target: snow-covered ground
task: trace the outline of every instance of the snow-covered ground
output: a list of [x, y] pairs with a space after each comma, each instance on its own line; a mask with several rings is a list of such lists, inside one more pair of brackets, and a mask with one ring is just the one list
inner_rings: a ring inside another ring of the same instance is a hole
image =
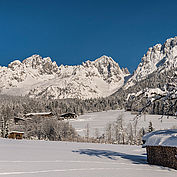
[[159, 166], [154, 166], [147, 164], [146, 159], [146, 155], [145, 150], [139, 146], [115, 145], [101, 144], [75, 143], [67, 142], [60, 142], [38, 141], [16, 140], [0, 139], [0, 176], [7, 177], [143, 177], [141, 176], [148, 177], [176, 177], [177, 171], [175, 170]]
[[[135, 119], [136, 115], [131, 114], [131, 112], [126, 112], [122, 110], [111, 110], [113, 111], [109, 111], [90, 113], [83, 115], [80, 116], [76, 119], [78, 120], [71, 120], [69, 121], [74, 128], [76, 128], [77, 132], [81, 135], [83, 136], [86, 134], [86, 130], [87, 124], [89, 124], [90, 132], [90, 136], [94, 136], [95, 134], [95, 130], [98, 129], [100, 134], [100, 135], [105, 132], [106, 125], [109, 123], [116, 121], [117, 118], [121, 115], [123, 115], [123, 125], [126, 127], [130, 122], [133, 126]], [[161, 116], [159, 115], [143, 115], [142, 117], [138, 119], [137, 128], [138, 129], [143, 128], [141, 127], [148, 128], [150, 120], [152, 122], [152, 126], [156, 129], [155, 130], [174, 128], [175, 126], [177, 129], [177, 119], [174, 118], [176, 117], [170, 117], [164, 116], [161, 120]]]

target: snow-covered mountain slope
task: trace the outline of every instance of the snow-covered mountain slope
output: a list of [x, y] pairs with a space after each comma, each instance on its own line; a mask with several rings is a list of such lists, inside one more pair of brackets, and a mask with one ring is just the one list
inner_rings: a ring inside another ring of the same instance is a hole
[[146, 54], [142, 58], [142, 60], [136, 70], [133, 74], [133, 75], [128, 81], [125, 85], [124, 88], [127, 89], [127, 88], [144, 79], [150, 74], [156, 71], [160, 73], [160, 72], [167, 71], [171, 69], [174, 70], [176, 67], [177, 69], [177, 37], [175, 37], [173, 38], [167, 39], [165, 43], [163, 45], [159, 44], [158, 44], [153, 47], [149, 48], [149, 49]]
[[[177, 116], [176, 112], [177, 108], [177, 72], [175, 68], [170, 70], [162, 72], [158, 72], [158, 71], [154, 72], [146, 79], [139, 82], [125, 90], [124, 91], [125, 100], [126, 100], [127, 109], [135, 111], [144, 112], [148, 112], [153, 114], [172, 115]], [[120, 92], [116, 94], [120, 97]]]
[[[126, 90], [131, 87], [153, 75], [153, 73], [159, 74], [171, 70], [177, 70], [177, 37], [168, 39], [163, 45], [158, 44], [148, 50], [147, 54], [143, 56], [142, 60], [136, 70], [131, 77], [129, 72], [127, 68], [120, 68], [119, 66], [111, 57], [103, 56], [99, 58], [94, 61], [89, 61], [84, 62], [80, 65], [72, 66], [57, 66], [56, 62], [52, 62], [49, 57], [43, 58], [38, 55], [34, 55], [26, 59], [22, 62], [15, 60], [14, 62], [10, 63], [8, 67], [0, 67], [0, 90], [2, 94], [19, 95], [27, 95], [31, 97], [44, 98], [60, 99], [67, 98], [78, 98], [82, 99], [93, 98], [105, 97], [110, 95], [114, 93], [123, 86], [123, 89]], [[150, 85], [146, 84], [148, 89]], [[133, 91], [126, 91], [131, 93]], [[158, 88], [154, 86], [153, 88]], [[142, 90], [142, 86], [138, 86], [141, 87]]]
[[177, 105], [177, 73], [177, 37], [173, 38], [169, 38], [163, 45], [158, 44], [148, 50], [147, 54], [143, 57], [141, 62], [136, 70], [133, 74], [128, 80], [123, 87], [113, 94], [112, 97], [116, 97], [119, 101], [127, 110], [147, 112], [149, 113], [156, 114], [176, 115]]
[[16, 60], [8, 65], [8, 67], [0, 67], [0, 89], [2, 94], [19, 95], [28, 95], [31, 97], [41, 97], [57, 99], [70, 98], [82, 98], [80, 99], [92, 98], [105, 97], [110, 95], [115, 92], [118, 88], [122, 87], [124, 83], [124, 77], [130, 74], [126, 68], [120, 68], [118, 64], [110, 57], [104, 56], [93, 61], [87, 61], [82, 63], [82, 65], [72, 66], [66, 66], [62, 65], [58, 67], [55, 61], [53, 63], [49, 57], [43, 58], [38, 55], [34, 55], [21, 62]]

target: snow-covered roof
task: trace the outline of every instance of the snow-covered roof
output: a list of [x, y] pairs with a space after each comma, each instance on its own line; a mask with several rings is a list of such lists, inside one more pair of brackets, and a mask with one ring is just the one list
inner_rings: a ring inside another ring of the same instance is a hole
[[143, 136], [143, 140], [145, 141], [145, 145], [144, 143], [143, 147], [150, 146], [164, 146], [177, 147], [177, 129], [169, 129], [167, 130], [161, 130], [155, 131], [148, 133], [147, 134]]
[[9, 132], [9, 134], [12, 133], [19, 133], [24, 134], [24, 132], [16, 131], [13, 131]]
[[25, 114], [26, 117], [33, 116], [40, 116], [51, 115], [53, 113], [51, 112], [43, 112], [41, 113], [31, 113]]
[[18, 117], [14, 117], [14, 119], [21, 120], [25, 121], [25, 119]]
[[64, 113], [60, 115], [60, 117], [67, 116], [68, 115], [73, 116], [77, 115], [74, 113], [68, 112], [70, 113]]

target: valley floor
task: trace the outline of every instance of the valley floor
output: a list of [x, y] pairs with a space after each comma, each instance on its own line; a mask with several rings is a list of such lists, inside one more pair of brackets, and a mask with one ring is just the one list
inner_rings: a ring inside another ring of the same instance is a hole
[[23, 140], [18, 140], [0, 139], [0, 176], [7, 177], [120, 177], [150, 177], [148, 176], [155, 177], [176, 177], [177, 171], [175, 170], [159, 166], [152, 166], [146, 163], [146, 154], [145, 150], [139, 146], [117, 145], [80, 143], [62, 142], [37, 141]]
[[[116, 119], [122, 116], [123, 121], [123, 125], [125, 128], [131, 123], [133, 127], [135, 120], [136, 114], [131, 114], [131, 112], [129, 112], [121, 110], [112, 110], [108, 111], [98, 112], [88, 113], [80, 116], [75, 120], [69, 120], [70, 123], [82, 137], [86, 135], [86, 128], [88, 123], [90, 130], [90, 136], [95, 136], [95, 132], [96, 128], [101, 136], [105, 131], [106, 126], [108, 123], [112, 123], [116, 121]], [[152, 122], [152, 125], [155, 130], [164, 129], [168, 129], [177, 128], [177, 119], [172, 116], [168, 116], [170, 117], [165, 116], [161, 119], [162, 115], [150, 115], [146, 114], [148, 115], [142, 115], [137, 121], [137, 130], [141, 129], [142, 127], [147, 130], [149, 126], [149, 122]]]

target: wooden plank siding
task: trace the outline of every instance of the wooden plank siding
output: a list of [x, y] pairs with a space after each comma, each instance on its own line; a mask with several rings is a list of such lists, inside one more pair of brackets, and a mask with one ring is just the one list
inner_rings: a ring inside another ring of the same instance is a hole
[[177, 170], [177, 147], [161, 146], [148, 146], [146, 147], [147, 153], [147, 160], [149, 164], [158, 165], [164, 166], [167, 167], [173, 168]]

